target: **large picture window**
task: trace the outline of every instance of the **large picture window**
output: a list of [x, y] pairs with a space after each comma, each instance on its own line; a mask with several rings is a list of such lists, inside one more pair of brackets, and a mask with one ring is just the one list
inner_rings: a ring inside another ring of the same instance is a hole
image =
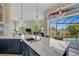
[[76, 15], [72, 16], [59, 19], [57, 19], [49, 21], [49, 30], [50, 28], [49, 33], [51, 37], [61, 37], [62, 38], [67, 40], [65, 41], [74, 42], [79, 42], [79, 15]]

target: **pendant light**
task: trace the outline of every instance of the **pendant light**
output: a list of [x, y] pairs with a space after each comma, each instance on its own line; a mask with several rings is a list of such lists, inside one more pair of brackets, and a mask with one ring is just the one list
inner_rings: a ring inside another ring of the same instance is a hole
[[23, 3], [21, 3], [20, 6], [20, 13], [21, 11], [20, 20], [20, 25], [22, 28], [23, 24]]
[[59, 3], [58, 5], [57, 3], [57, 10], [58, 10], [56, 15], [53, 16], [57, 17], [61, 17], [63, 12], [63, 3]]
[[21, 24], [21, 29], [20, 27], [21, 31], [21, 38], [24, 39], [25, 39], [24, 28], [23, 17], [23, 3], [21, 3], [21, 17], [20, 18], [21, 22], [20, 20]]
[[63, 5], [62, 0], [60, 0], [60, 3], [58, 4], [59, 14], [60, 16], [63, 12], [62, 8], [63, 10]]
[[63, 3], [60, 3], [58, 6], [59, 14], [62, 14], [63, 10], [62, 11], [63, 7]]

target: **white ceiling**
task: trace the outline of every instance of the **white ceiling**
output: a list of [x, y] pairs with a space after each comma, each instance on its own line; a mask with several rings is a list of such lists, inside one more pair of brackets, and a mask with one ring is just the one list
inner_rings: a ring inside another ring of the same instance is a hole
[[[24, 3], [23, 6], [22, 11], [23, 9], [22, 14], [23, 12], [23, 19], [26, 20], [36, 20], [36, 16], [35, 18], [36, 14], [36, 5], [38, 4], [34, 3]], [[10, 11], [11, 17], [13, 20], [18, 19], [19, 20], [21, 16], [21, 4], [19, 3], [12, 3], [14, 4], [10, 4]], [[52, 3], [41, 3], [37, 5], [39, 6], [38, 9], [39, 14], [38, 12], [39, 16], [39, 19], [37, 20], [42, 20], [44, 16], [44, 11], [54, 6], [56, 4]]]

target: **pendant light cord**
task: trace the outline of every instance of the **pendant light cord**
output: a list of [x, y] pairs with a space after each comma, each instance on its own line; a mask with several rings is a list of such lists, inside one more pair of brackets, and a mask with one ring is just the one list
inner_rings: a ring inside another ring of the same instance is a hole
[[36, 19], [38, 19], [38, 4], [36, 4]]
[[21, 20], [23, 20], [23, 3], [21, 3]]

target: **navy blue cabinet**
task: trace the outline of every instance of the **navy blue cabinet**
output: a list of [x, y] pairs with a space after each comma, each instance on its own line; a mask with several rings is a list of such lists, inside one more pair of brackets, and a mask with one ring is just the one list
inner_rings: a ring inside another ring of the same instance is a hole
[[27, 44], [23, 41], [21, 43], [21, 47], [22, 55], [25, 56], [29, 56], [29, 48]]
[[16, 54], [20, 54], [24, 56], [33, 56], [31, 55], [37, 56], [38, 54], [30, 47], [23, 41], [20, 39], [0, 39], [0, 53], [7, 53]]
[[10, 53], [15, 53], [20, 54], [21, 53], [20, 50], [20, 44], [21, 44], [19, 39], [17, 40], [11, 40], [7, 41], [7, 52]]
[[6, 41], [2, 40], [0, 40], [0, 53], [3, 53], [7, 51], [7, 45], [6, 47], [7, 43], [4, 42]]
[[20, 39], [0, 39], [0, 53], [13, 53], [20, 54], [21, 53], [20, 50], [20, 46], [21, 42], [20, 44]]

